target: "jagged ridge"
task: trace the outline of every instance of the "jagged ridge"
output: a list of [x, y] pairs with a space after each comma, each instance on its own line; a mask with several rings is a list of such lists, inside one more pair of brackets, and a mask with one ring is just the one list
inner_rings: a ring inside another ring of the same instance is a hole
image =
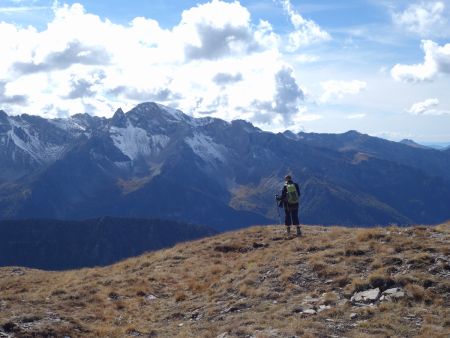
[[286, 133], [278, 134], [265, 132], [244, 121], [227, 122], [211, 118], [193, 118], [179, 111], [154, 103], [142, 103], [126, 113], [120, 109], [109, 119], [79, 114], [66, 119], [49, 120], [27, 115], [10, 117], [3, 113], [0, 118], [0, 218], [42, 218], [81, 219], [105, 216], [163, 218], [213, 226], [220, 230], [257, 224], [267, 224], [278, 218], [273, 196], [278, 193], [285, 173], [291, 172], [302, 187], [301, 220], [306, 223], [358, 225], [432, 223], [442, 222], [450, 218], [450, 153], [443, 151], [416, 148], [396, 142], [392, 142], [351, 131], [343, 134]]

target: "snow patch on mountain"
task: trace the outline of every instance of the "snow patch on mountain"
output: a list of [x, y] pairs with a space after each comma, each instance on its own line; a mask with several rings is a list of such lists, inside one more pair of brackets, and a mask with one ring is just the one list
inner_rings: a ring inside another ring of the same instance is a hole
[[77, 121], [72, 118], [64, 119], [59, 118], [57, 119], [52, 119], [48, 120], [50, 123], [63, 130], [69, 132], [81, 133], [85, 131], [88, 129], [84, 126], [80, 125]]
[[193, 136], [185, 139], [185, 141], [191, 148], [194, 152], [196, 154], [206, 162], [211, 162], [217, 160], [223, 163], [227, 163], [224, 155], [227, 151], [225, 147], [216, 143], [208, 136], [195, 132]]
[[160, 104], [156, 103], [156, 104], [158, 107], [159, 108], [167, 113], [175, 119], [173, 120], [182, 121], [189, 120], [189, 116], [188, 116], [179, 110]]
[[201, 117], [199, 118], [192, 118], [190, 122], [190, 125], [194, 127], [203, 127], [215, 124], [222, 127], [226, 127], [230, 125], [232, 123], [217, 118], [211, 117]]
[[153, 155], [157, 155], [169, 142], [170, 138], [164, 135], [148, 135], [144, 129], [134, 126], [130, 123], [128, 123], [126, 128], [112, 127], [111, 126], [110, 133], [115, 146], [124, 154], [130, 158], [130, 160], [135, 160], [141, 157]]
[[28, 124], [16, 119], [10, 119], [10, 123], [12, 127], [7, 133], [9, 139], [19, 148], [30, 155], [35, 160], [42, 163], [50, 163], [60, 158], [64, 152], [65, 149], [65, 145], [58, 145], [46, 142], [41, 139], [39, 133], [31, 128]]

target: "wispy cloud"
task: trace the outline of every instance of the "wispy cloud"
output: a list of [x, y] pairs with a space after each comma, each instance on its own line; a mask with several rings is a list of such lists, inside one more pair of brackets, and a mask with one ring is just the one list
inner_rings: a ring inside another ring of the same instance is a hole
[[346, 81], [331, 80], [320, 83], [324, 91], [320, 98], [321, 103], [326, 103], [331, 101], [334, 99], [340, 99], [347, 95], [353, 95], [357, 94], [363, 90], [367, 87], [367, 83], [363, 81], [358, 80]]
[[417, 34], [422, 37], [441, 36], [449, 36], [450, 34], [448, 30], [448, 22], [445, 3], [442, 1], [421, 1], [423, 2], [410, 4], [404, 11], [393, 13], [393, 20], [395, 24], [408, 31]]
[[8, 14], [17, 13], [28, 12], [46, 10], [51, 9], [51, 7], [41, 6], [11, 6], [7, 7], [0, 7], [0, 13]]
[[436, 98], [431, 98], [421, 102], [414, 103], [411, 107], [407, 112], [414, 115], [445, 115], [450, 114], [450, 111], [448, 111], [436, 109], [439, 104], [439, 100]]
[[355, 114], [347, 115], [346, 118], [349, 119], [361, 119], [367, 116], [365, 115], [367, 114], [361, 113], [359, 114]]
[[289, 34], [289, 44], [288, 49], [291, 51], [296, 51], [301, 47], [324, 41], [330, 40], [331, 38], [330, 34], [321, 28], [317, 23], [312, 20], [305, 19], [299, 12], [294, 9], [292, 5], [290, 0], [278, 0], [281, 4], [285, 12], [288, 16], [295, 30]]

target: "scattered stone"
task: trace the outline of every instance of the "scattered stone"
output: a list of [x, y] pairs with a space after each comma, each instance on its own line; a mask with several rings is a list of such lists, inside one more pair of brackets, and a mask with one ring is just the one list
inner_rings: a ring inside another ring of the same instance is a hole
[[217, 336], [215, 337], [217, 338], [228, 338], [229, 336], [227, 332], [225, 332], [221, 334]]
[[143, 336], [144, 335], [140, 332], [134, 329], [129, 329], [131, 330], [127, 330], [127, 335], [135, 337]]
[[229, 307], [222, 311], [222, 313], [239, 312], [242, 310], [247, 308], [248, 306], [247, 304], [243, 303], [238, 303], [240, 304], [235, 304]]
[[323, 311], [331, 308], [331, 306], [327, 305], [320, 305], [317, 311], [319, 313]]
[[357, 313], [351, 313], [350, 315], [350, 319], [352, 319], [352, 320], [356, 318], [357, 318], [358, 314], [357, 316]]
[[367, 303], [371, 303], [375, 301], [379, 298], [380, 294], [380, 289], [378, 288], [374, 288], [376, 289], [372, 289], [360, 292], [355, 293], [351, 298], [352, 303], [361, 303], [365, 304]]
[[253, 248], [256, 249], [261, 248], [265, 248], [269, 246], [268, 244], [264, 243], [260, 243], [254, 242], [253, 244]]
[[145, 300], [148, 301], [153, 301], [157, 299], [158, 298], [154, 295], [152, 294], [148, 294], [150, 295], [145, 296]]
[[303, 310], [302, 313], [309, 315], [312, 315], [318, 313], [313, 309], [305, 309], [307, 310]]
[[390, 288], [392, 289], [388, 289], [383, 292], [381, 297], [380, 298], [381, 301], [388, 300], [386, 301], [391, 301], [397, 299], [403, 298], [405, 295], [404, 291], [400, 288]]
[[118, 300], [120, 299], [120, 295], [115, 292], [111, 292], [108, 294], [108, 298], [112, 300]]
[[198, 321], [202, 319], [203, 318], [203, 314], [200, 311], [200, 309], [198, 309], [194, 310], [194, 311], [190, 313], [189, 318], [194, 321]]

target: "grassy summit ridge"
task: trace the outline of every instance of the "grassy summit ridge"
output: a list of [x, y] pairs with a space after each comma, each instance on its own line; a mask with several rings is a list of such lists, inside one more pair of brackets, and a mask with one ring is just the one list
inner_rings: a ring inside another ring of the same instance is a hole
[[[355, 229], [336, 227], [303, 227], [304, 238], [285, 240], [283, 227], [255, 227], [178, 245], [172, 248], [142, 255], [108, 267], [57, 272], [50, 272], [12, 267], [0, 269], [0, 334], [15, 337], [29, 336], [112, 337], [140, 336], [155, 337], [291, 337], [447, 337], [450, 332], [450, 222], [435, 227], [389, 228]], [[377, 288], [379, 293], [375, 300], [364, 302], [351, 300], [355, 293]], [[380, 293], [395, 287], [404, 295], [389, 300]]]

